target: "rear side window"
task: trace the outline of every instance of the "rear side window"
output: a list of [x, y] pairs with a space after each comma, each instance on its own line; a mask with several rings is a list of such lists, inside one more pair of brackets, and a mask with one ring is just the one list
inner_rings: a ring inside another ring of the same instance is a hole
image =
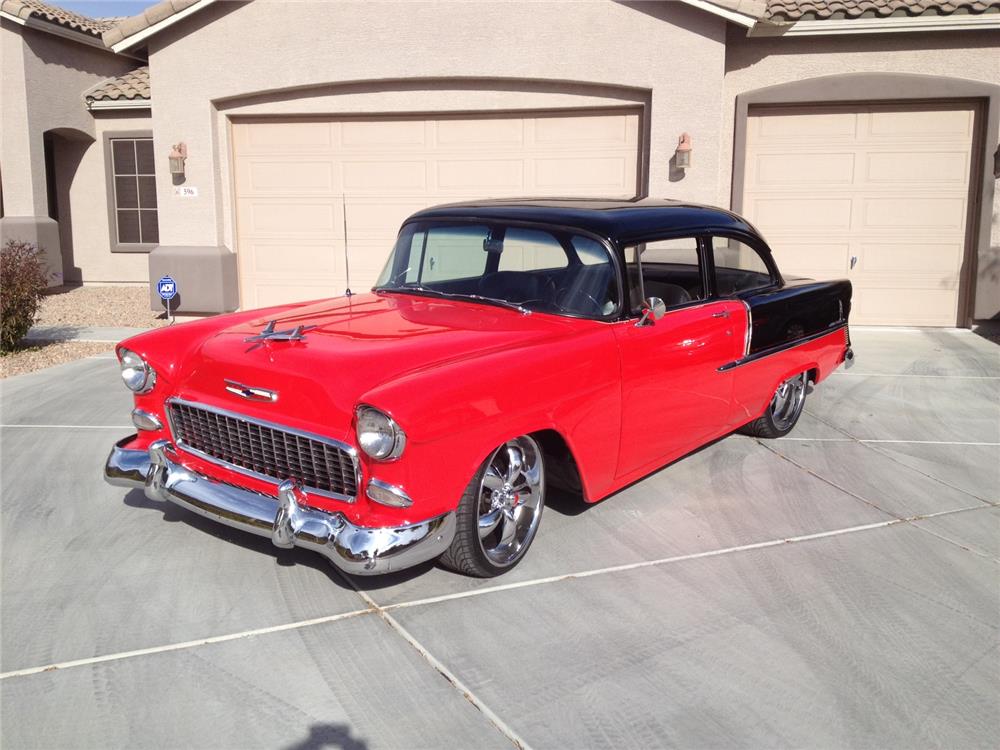
[[[656, 297], [662, 299], [668, 308], [681, 306], [694, 301], [706, 299], [698, 240], [695, 236], [651, 241], [625, 248], [626, 268], [629, 277], [632, 309], [637, 309], [643, 298]], [[641, 291], [639, 287], [639, 267], [641, 267]]]
[[716, 291], [719, 296], [728, 296], [736, 293], [770, 286], [774, 280], [761, 254], [751, 246], [736, 239], [717, 236], [711, 238], [716, 280]]

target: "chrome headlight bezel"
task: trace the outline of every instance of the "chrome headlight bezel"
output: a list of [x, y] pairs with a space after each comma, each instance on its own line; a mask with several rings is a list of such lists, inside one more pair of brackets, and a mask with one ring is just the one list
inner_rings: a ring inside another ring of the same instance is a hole
[[137, 394], [144, 394], [149, 392], [154, 388], [156, 380], [155, 370], [138, 354], [131, 350], [122, 348], [119, 353], [120, 374], [125, 385], [128, 389]]
[[377, 408], [365, 404], [357, 406], [355, 413], [356, 437], [360, 450], [373, 459], [384, 462], [397, 460], [402, 454], [406, 445], [406, 434], [389, 414]]

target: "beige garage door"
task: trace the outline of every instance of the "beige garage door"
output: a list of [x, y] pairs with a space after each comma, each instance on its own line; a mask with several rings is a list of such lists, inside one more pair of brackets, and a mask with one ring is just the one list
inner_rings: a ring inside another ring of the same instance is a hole
[[352, 290], [368, 290], [379, 273], [403, 219], [415, 211], [433, 204], [474, 198], [524, 196], [635, 196], [637, 189], [639, 115], [637, 111], [594, 111], [573, 113], [422, 118], [308, 119], [273, 121], [242, 121], [233, 123], [234, 173], [242, 308], [247, 308], [344, 293], [345, 285], [343, 196], [345, 196]]
[[784, 273], [818, 278], [849, 277], [854, 285], [853, 323], [869, 324], [951, 326], [957, 323], [959, 286], [966, 235], [974, 119], [973, 106], [963, 104], [769, 108], [751, 111], [748, 119], [744, 213], [766, 236]]

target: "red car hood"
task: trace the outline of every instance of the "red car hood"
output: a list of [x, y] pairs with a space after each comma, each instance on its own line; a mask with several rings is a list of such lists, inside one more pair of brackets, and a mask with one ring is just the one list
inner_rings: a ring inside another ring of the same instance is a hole
[[[227, 327], [206, 339], [173, 375], [176, 396], [262, 417], [336, 437], [344, 437], [350, 429], [353, 409], [366, 392], [400, 375], [497, 350], [522, 346], [569, 333], [582, 322], [541, 314], [524, 315], [514, 310], [477, 303], [398, 294], [366, 294], [314, 303]], [[259, 333], [272, 318], [278, 331], [305, 325], [304, 340], [251, 342], [246, 339]], [[246, 400], [225, 390], [225, 380], [278, 392], [276, 403]]]

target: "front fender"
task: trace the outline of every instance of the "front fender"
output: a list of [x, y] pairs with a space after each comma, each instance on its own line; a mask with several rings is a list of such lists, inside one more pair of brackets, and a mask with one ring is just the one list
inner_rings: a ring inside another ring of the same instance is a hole
[[617, 459], [620, 426], [620, 371], [617, 348], [612, 331], [608, 325], [587, 321], [580, 331], [560, 339], [479, 356], [412, 373], [368, 391], [361, 400], [391, 414], [407, 434], [407, 450], [397, 462], [366, 461], [366, 474], [405, 488], [425, 516], [453, 509], [476, 470], [493, 449], [511, 437], [551, 428], [561, 434], [569, 446], [580, 470], [585, 496], [596, 497], [612, 482]]

